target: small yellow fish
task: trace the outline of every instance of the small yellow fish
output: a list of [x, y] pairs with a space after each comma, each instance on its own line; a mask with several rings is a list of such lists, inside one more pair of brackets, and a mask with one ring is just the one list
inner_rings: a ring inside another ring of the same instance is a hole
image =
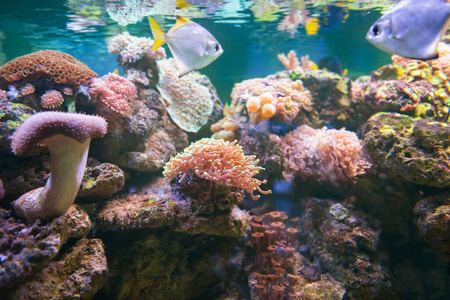
[[150, 26], [155, 41], [153, 47], [153, 53], [166, 42], [179, 67], [180, 75], [181, 76], [195, 70], [200, 69], [208, 65], [222, 54], [223, 50], [221, 46], [211, 33], [203, 27], [198, 24], [180, 16], [176, 16], [176, 24], [165, 34], [153, 19], [149, 17]]
[[449, 1], [443, 0], [403, 0], [382, 16], [371, 26], [365, 38], [376, 47], [391, 54], [396, 54], [404, 57], [418, 59], [430, 59], [438, 57], [437, 48], [437, 44], [441, 41], [450, 21], [450, 5]]

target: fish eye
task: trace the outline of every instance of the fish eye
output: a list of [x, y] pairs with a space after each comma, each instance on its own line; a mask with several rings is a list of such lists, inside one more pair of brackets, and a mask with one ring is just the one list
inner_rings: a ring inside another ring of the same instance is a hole
[[372, 28], [372, 33], [376, 36], [380, 34], [381, 32], [381, 31], [378, 25], [376, 23]]
[[214, 51], [217, 52], [219, 51], [220, 47], [218, 43], [216, 43], [214, 47]]

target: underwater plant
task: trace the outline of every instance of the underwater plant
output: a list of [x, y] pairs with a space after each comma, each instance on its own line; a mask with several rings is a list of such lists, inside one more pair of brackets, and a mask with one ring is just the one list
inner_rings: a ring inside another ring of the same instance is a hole
[[102, 117], [58, 112], [41, 112], [31, 116], [22, 123], [13, 134], [11, 145], [12, 151], [17, 155], [24, 155], [37, 144], [48, 144], [51, 160], [51, 173], [45, 186], [30, 191], [23, 195], [13, 203], [14, 209], [19, 216], [30, 219], [58, 217], [65, 214], [72, 204], [78, 192], [85, 170], [90, 141], [93, 138], [101, 137], [107, 133], [107, 123]]

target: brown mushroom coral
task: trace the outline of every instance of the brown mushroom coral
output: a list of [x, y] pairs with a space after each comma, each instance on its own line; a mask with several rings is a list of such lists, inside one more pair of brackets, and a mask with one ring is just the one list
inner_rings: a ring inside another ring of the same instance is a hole
[[65, 214], [74, 201], [78, 191], [85, 170], [90, 141], [93, 138], [101, 137], [107, 133], [107, 122], [101, 117], [73, 113], [55, 112], [42, 112], [31, 116], [20, 125], [12, 136], [11, 149], [17, 155], [23, 155], [37, 144], [48, 144], [51, 160], [51, 173], [45, 186], [28, 192], [13, 202], [14, 209], [18, 215], [30, 219], [58, 217]]

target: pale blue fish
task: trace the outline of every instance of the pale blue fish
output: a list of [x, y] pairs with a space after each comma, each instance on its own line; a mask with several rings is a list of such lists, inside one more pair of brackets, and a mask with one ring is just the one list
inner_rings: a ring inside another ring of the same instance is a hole
[[370, 28], [366, 36], [367, 40], [378, 48], [389, 53], [398, 55], [409, 58], [420, 59], [430, 59], [438, 57], [437, 48], [437, 44], [441, 41], [450, 21], [450, 2], [443, 0], [403, 0], [397, 4], [376, 21], [374, 25]]
[[194, 70], [200, 69], [208, 65], [216, 59], [223, 53], [223, 49], [219, 43], [210, 32], [198, 24], [180, 16], [176, 16], [176, 24], [165, 34], [153, 19], [149, 17], [150, 26], [155, 41], [153, 47], [153, 53], [163, 44], [167, 43], [172, 54], [177, 62], [180, 72], [180, 76], [188, 73]]

